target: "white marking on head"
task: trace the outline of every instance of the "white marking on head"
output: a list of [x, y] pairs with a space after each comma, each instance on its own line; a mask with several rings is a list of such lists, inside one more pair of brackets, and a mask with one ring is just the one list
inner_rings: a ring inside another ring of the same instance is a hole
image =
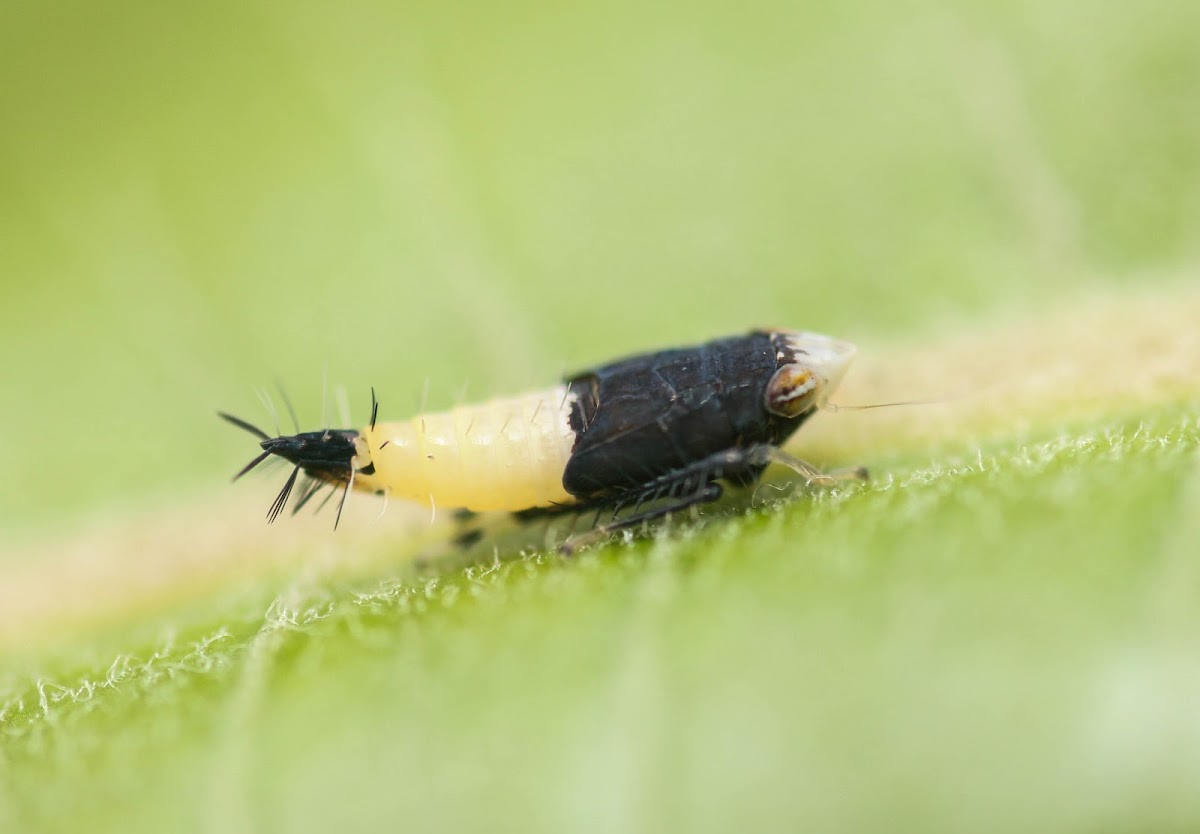
[[797, 332], [788, 335], [787, 344], [797, 354], [793, 361], [816, 373], [822, 380], [821, 389], [818, 394], [818, 405], [822, 405], [840, 384], [849, 366], [857, 352], [856, 346], [850, 342], [815, 333]]

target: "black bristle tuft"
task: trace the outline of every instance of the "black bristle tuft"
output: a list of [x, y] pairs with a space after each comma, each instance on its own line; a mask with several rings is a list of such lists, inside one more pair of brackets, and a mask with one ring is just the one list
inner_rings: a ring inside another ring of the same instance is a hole
[[312, 498], [319, 490], [323, 483], [322, 481], [315, 479], [307, 479], [302, 485], [296, 500], [293, 505], [292, 512], [293, 516], [297, 514]]
[[300, 472], [300, 467], [296, 466], [273, 503], [267, 514], [268, 523], [272, 523], [278, 516], [284, 508]]
[[248, 422], [224, 412], [217, 412], [218, 416], [230, 423], [256, 436], [261, 440], [269, 440], [270, 436], [260, 429]]
[[232, 481], [236, 481], [253, 469], [265, 460], [272, 454], [267, 450], [255, 458], [248, 464], [244, 467], [233, 477]]

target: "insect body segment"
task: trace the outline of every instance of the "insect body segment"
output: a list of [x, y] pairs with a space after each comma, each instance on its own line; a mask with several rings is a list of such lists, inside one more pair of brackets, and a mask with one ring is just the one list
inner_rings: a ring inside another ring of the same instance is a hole
[[[810, 417], [838, 383], [855, 351], [852, 345], [816, 335], [775, 331], [755, 333], [618, 361], [578, 376], [569, 383], [579, 402], [571, 420], [578, 439], [563, 475], [564, 485], [575, 496], [588, 497], [634, 487], [725, 450], [762, 444], [779, 445]], [[798, 381], [807, 389], [796, 395]]]
[[272, 438], [248, 423], [228, 415], [221, 416], [258, 437], [263, 451], [239, 476], [274, 454], [297, 467], [269, 513], [271, 519], [281, 511], [300, 471], [310, 479], [296, 505], [303, 505], [322, 483], [386, 494], [440, 507], [512, 511], [525, 518], [589, 510], [612, 511], [614, 520], [596, 529], [598, 536], [721, 496], [721, 481], [740, 486], [752, 484], [772, 461], [792, 467], [813, 482], [827, 477], [777, 448], [822, 406], [841, 380], [855, 352], [854, 345], [819, 334], [770, 329], [687, 347], [633, 356], [572, 376], [565, 384], [529, 394], [414, 417], [405, 421], [376, 423], [361, 430], [332, 430]]
[[375, 464], [373, 474], [356, 478], [356, 487], [437, 506], [464, 508], [476, 511], [508, 510], [570, 502], [573, 497], [563, 488], [562, 473], [571, 452], [575, 437], [568, 420], [575, 399], [563, 385], [538, 392], [421, 416], [405, 421], [380, 423], [361, 432], [356, 443], [360, 455]]

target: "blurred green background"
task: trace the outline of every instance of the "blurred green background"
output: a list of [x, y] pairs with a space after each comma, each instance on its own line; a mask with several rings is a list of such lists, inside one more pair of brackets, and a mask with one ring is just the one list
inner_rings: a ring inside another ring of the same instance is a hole
[[1030, 308], [1095, 282], [1132, 283], [1194, 261], [1200, 244], [1199, 8], [1181, 0], [1140, 5], [1067, 3], [666, 4], [346, 5], [5, 3], [0, 14], [0, 239], [3, 255], [0, 337], [6, 388], [0, 465], [8, 475], [0, 515], [5, 527], [40, 523], [94, 504], [210, 484], [246, 444], [212, 421], [214, 407], [255, 414], [250, 385], [284, 381], [308, 423], [320, 416], [322, 374], [348, 389], [361, 420], [372, 383], [393, 417], [413, 411], [429, 378], [429, 406], [448, 404], [466, 381], [473, 396], [518, 390], [611, 354], [766, 324], [814, 328], [869, 342], [1003, 306]]
[[[768, 325], [810, 328], [881, 346], [1036, 313], [1102, 291], [1195, 283], [1200, 245], [1200, 6], [1192, 1], [855, 3], [510, 4], [0, 3], [0, 472], [0, 569], [64, 526], [205, 500], [250, 456], [248, 440], [213, 418], [217, 407], [268, 423], [253, 386], [285, 382], [307, 427], [320, 419], [323, 379], [346, 388], [360, 421], [374, 384], [389, 418], [454, 401], [520, 390], [611, 355]], [[487, 575], [452, 573], [429, 586], [288, 577], [216, 594], [193, 611], [133, 622], [12, 667], [0, 680], [0, 826], [70, 830], [320, 830], [336, 825], [544, 830], [717, 830], [817, 826], [1106, 828], [1196, 826], [1197, 677], [1181, 659], [1196, 648], [1188, 569], [1179, 511], [1195, 504], [1195, 417], [1178, 409], [1068, 429], [1092, 445], [1053, 445], [1061, 425], [1036, 426], [1049, 445], [994, 447], [994, 471], [820, 502], [669, 542], [596, 552], [571, 565], [538, 555]]]

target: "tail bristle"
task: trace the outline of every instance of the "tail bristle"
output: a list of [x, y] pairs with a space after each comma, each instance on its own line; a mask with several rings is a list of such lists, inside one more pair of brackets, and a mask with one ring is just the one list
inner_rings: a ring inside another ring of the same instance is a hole
[[268, 440], [272, 438], [262, 430], [246, 421], [231, 415], [227, 413], [218, 411], [218, 416], [230, 423], [256, 436], [261, 440]]
[[283, 510], [300, 473], [300, 467], [298, 466], [293, 469], [291, 474], [273, 503], [267, 514], [268, 523], [272, 523]]

